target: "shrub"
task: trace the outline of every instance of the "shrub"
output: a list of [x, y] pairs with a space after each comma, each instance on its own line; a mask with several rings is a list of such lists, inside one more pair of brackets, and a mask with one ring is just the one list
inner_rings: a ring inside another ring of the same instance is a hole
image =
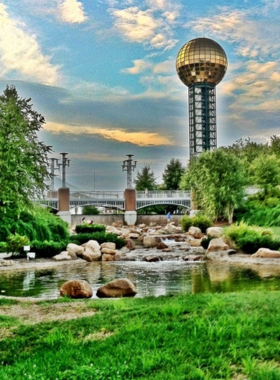
[[36, 240], [32, 242], [31, 243], [31, 250], [35, 252], [37, 256], [46, 258], [47, 257], [52, 257], [60, 253], [66, 249], [67, 243], [68, 242], [62, 241], [58, 242], [50, 241], [40, 241]]
[[202, 239], [201, 244], [201, 246], [205, 249], [207, 249], [209, 245], [210, 241], [215, 237], [209, 236], [206, 238]]
[[106, 228], [105, 225], [95, 224], [89, 225], [85, 223], [84, 224], [76, 226], [76, 230], [75, 228], [76, 233], [86, 233], [101, 232], [105, 232]]
[[83, 215], [99, 215], [100, 211], [99, 213], [99, 210], [94, 206], [87, 205], [89, 206], [84, 206], [83, 209]]
[[202, 214], [198, 214], [197, 216], [191, 217], [185, 215], [182, 217], [180, 222], [183, 230], [186, 232], [192, 226], [194, 226], [200, 228], [202, 232], [206, 232], [207, 228], [211, 227], [212, 225], [212, 223], [210, 219], [206, 216]]
[[243, 222], [239, 224], [234, 224], [225, 230], [225, 237], [235, 244], [237, 248], [247, 253], [254, 253], [260, 248], [268, 248], [274, 250], [278, 250], [280, 247], [280, 240], [272, 238], [272, 231], [270, 230], [255, 226], [250, 226]]
[[7, 252], [11, 252], [14, 253], [19, 254], [24, 246], [29, 245], [30, 243], [29, 239], [25, 236], [22, 236], [16, 233], [13, 235], [9, 235], [7, 238], [6, 242], [6, 246]]
[[100, 244], [101, 244], [105, 242], [112, 242], [116, 244], [116, 248], [119, 249], [123, 247], [126, 243], [123, 239], [118, 237], [116, 234], [103, 232], [97, 232], [93, 233], [82, 233], [70, 236], [69, 241], [70, 242], [78, 245], [82, 245], [90, 240], [95, 240]]

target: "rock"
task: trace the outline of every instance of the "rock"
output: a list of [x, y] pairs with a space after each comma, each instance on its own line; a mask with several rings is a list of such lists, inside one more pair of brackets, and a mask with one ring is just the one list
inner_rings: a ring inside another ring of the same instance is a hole
[[164, 230], [167, 231], [168, 234], [171, 234], [177, 232], [177, 228], [175, 227], [173, 223], [169, 223], [165, 226]]
[[118, 229], [112, 226], [107, 226], [106, 228], [106, 232], [111, 233], [113, 233], [119, 236], [120, 235], [123, 233]]
[[162, 249], [163, 252], [173, 252], [172, 248], [169, 247], [167, 248]]
[[100, 298], [105, 298], [134, 297], [137, 293], [137, 291], [135, 285], [128, 279], [123, 278], [121, 279], [117, 279], [110, 282], [106, 284], [98, 289], [96, 295]]
[[82, 255], [82, 258], [88, 262], [97, 261], [101, 258], [101, 255], [100, 246], [98, 242], [94, 240], [90, 240], [84, 245], [85, 247], [85, 249]]
[[87, 281], [83, 280], [72, 280], [63, 284], [60, 289], [60, 294], [63, 296], [68, 296], [72, 298], [88, 298], [92, 297], [93, 293], [91, 288]]
[[123, 225], [124, 224], [120, 221], [116, 222], [114, 222], [113, 221], [112, 226], [116, 228], [121, 228]]
[[53, 259], [57, 261], [61, 261], [72, 260], [71, 256], [69, 255], [68, 251], [62, 251], [61, 253], [52, 257]]
[[77, 245], [78, 244], [69, 243], [66, 248], [67, 251], [70, 257], [73, 258], [75, 254], [76, 258], [78, 257], [76, 256], [80, 256], [82, 255], [84, 251], [84, 247]]
[[193, 227], [193, 226], [189, 228], [188, 233], [190, 235], [197, 239], [199, 239], [203, 237], [203, 235], [200, 228], [196, 227]]
[[201, 260], [201, 256], [198, 256], [188, 255], [182, 258], [184, 259], [182, 260], [187, 261], [197, 261]]
[[190, 246], [195, 247], [200, 247], [201, 245], [201, 243], [202, 239], [191, 239], [190, 242]]
[[130, 239], [138, 239], [140, 235], [139, 233], [129, 233], [129, 235], [128, 235]]
[[144, 261], [150, 262], [154, 262], [161, 261], [161, 258], [158, 256], [149, 256], [145, 257]]
[[208, 258], [206, 259], [213, 260], [218, 260], [222, 258], [228, 257], [228, 251], [226, 250], [222, 251], [221, 249], [221, 251], [217, 251], [209, 252], [206, 257]]
[[169, 247], [163, 242], [161, 242], [157, 245], [157, 249], [161, 250]]
[[222, 238], [215, 238], [210, 241], [208, 248], [206, 252], [206, 255], [208, 255], [208, 253], [213, 252], [224, 251], [229, 249], [229, 246], [224, 242]]
[[253, 258], [259, 257], [262, 258], [280, 258], [280, 251], [276, 251], [265, 248], [261, 248], [254, 254], [250, 256]]
[[116, 254], [116, 250], [107, 248], [102, 248], [101, 251], [102, 255], [103, 254], [115, 255]]
[[124, 246], [130, 250], [135, 250], [136, 246], [135, 248], [135, 244], [133, 240], [132, 239], [128, 239], [127, 242], [126, 246]]
[[115, 261], [115, 255], [107, 254], [106, 253], [102, 255], [102, 261]]
[[236, 254], [237, 251], [233, 249], [228, 249], [230, 250], [227, 250], [228, 255], [231, 255]]
[[222, 236], [224, 232], [222, 231], [224, 231], [222, 227], [209, 227], [206, 231], [207, 236], [209, 237], [218, 238]]
[[146, 227], [147, 226], [143, 223], [139, 225], [138, 224], [138, 228], [142, 229]]
[[111, 242], [107, 242], [103, 243], [99, 246], [103, 249], [104, 248], [108, 248], [114, 250], [116, 249], [116, 244]]
[[149, 235], [145, 236], [144, 235], [143, 244], [145, 248], [149, 248], [156, 247], [158, 243], [157, 244], [157, 240], [152, 236], [147, 236]]

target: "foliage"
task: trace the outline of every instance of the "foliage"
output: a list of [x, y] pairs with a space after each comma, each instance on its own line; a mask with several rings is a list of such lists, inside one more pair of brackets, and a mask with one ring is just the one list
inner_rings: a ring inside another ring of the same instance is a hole
[[[20, 380], [24, 379], [43, 380], [130, 380], [134, 379], [149, 380], [210, 380], [217, 379], [230, 380], [234, 379], [275, 380], [280, 378], [280, 371], [277, 359], [279, 354], [279, 323], [280, 319], [279, 292], [275, 291], [267, 292], [250, 291], [233, 293], [195, 294], [176, 296], [110, 300], [105, 301], [92, 299], [78, 304], [79, 318], [64, 320], [63, 316], [77, 303], [73, 300], [69, 306], [61, 305], [56, 307], [57, 301], [37, 303], [36, 310], [49, 316], [54, 308], [59, 320], [30, 324], [23, 318], [16, 318], [12, 315], [1, 317], [1, 322], [4, 326], [0, 348], [1, 363], [0, 370], [0, 378], [4, 380]], [[22, 305], [23, 315], [28, 315], [33, 304], [26, 300]], [[84, 313], [95, 310], [95, 315], [83, 317]], [[13, 309], [6, 304], [6, 312]]]
[[22, 207], [32, 207], [31, 199], [41, 196], [46, 188], [45, 182], [46, 178], [50, 178], [48, 167], [48, 153], [52, 150], [42, 142], [38, 140], [37, 134], [42, 128], [45, 122], [44, 117], [31, 108], [30, 99], [20, 98], [14, 86], [7, 86], [2, 96], [0, 96], [0, 170], [1, 174], [0, 181], [0, 209], [2, 214], [12, 207], [16, 215]]
[[99, 210], [94, 206], [88, 205], [83, 207], [83, 215], [98, 215], [100, 214]]
[[87, 223], [83, 223], [85, 224], [77, 225], [75, 229], [76, 233], [86, 233], [101, 232], [105, 232], [106, 228], [105, 225], [97, 224], [88, 225]]
[[217, 149], [211, 152], [207, 151], [203, 152], [199, 157], [192, 158], [186, 172], [182, 177], [180, 185], [181, 189], [192, 189], [195, 195], [195, 201], [196, 207], [211, 218], [215, 220], [226, 217], [231, 224], [234, 210], [242, 201], [244, 196], [244, 187], [246, 184], [244, 177], [244, 171], [240, 160], [232, 154], [223, 149]]
[[202, 232], [206, 232], [207, 228], [211, 227], [212, 225], [212, 223], [210, 219], [206, 216], [202, 214], [198, 214], [198, 215], [192, 217], [185, 215], [182, 217], [180, 221], [183, 231], [187, 232], [189, 229], [192, 226], [200, 228]]
[[280, 160], [274, 155], [267, 155], [263, 154], [256, 158], [251, 164], [249, 170], [250, 175], [253, 183], [263, 189], [264, 193], [268, 193], [269, 189], [273, 188], [280, 184]]
[[240, 224], [234, 224], [225, 230], [225, 237], [235, 244], [237, 248], [247, 253], [254, 253], [260, 248], [268, 248], [274, 250], [278, 250], [280, 247], [280, 239], [272, 239], [272, 232], [271, 230], [255, 226], [250, 226], [243, 222], [238, 223]]
[[142, 171], [137, 171], [136, 179], [134, 181], [136, 190], [140, 191], [149, 190], [155, 190], [157, 189], [156, 178], [154, 173], [149, 164], [145, 164], [142, 169]]
[[14, 254], [16, 253], [19, 254], [22, 248], [25, 246], [29, 245], [30, 243], [29, 239], [25, 236], [22, 236], [16, 233], [13, 235], [9, 235], [6, 240], [6, 248], [8, 253], [11, 252]]
[[31, 247], [30, 245], [31, 251], [32, 251], [36, 252], [36, 256], [45, 258], [52, 257], [60, 253], [66, 249], [67, 243], [68, 242], [63, 241], [55, 242], [51, 240], [49, 241], [41, 241], [35, 240], [31, 242]]
[[74, 235], [70, 236], [69, 240], [68, 241], [75, 244], [80, 245], [84, 244], [90, 240], [95, 240], [100, 244], [104, 243], [105, 242], [112, 242], [116, 244], [116, 248], [119, 249], [123, 247], [126, 243], [123, 239], [118, 237], [116, 234], [103, 232], [96, 232], [92, 233], [81, 233]]
[[178, 159], [172, 158], [165, 168], [162, 176], [163, 180], [164, 189], [171, 190], [178, 190], [181, 178], [185, 170], [185, 169], [182, 164]]
[[211, 236], [206, 237], [208, 238], [203, 238], [201, 242], [201, 246], [205, 249], [207, 249], [210, 243], [210, 241], [215, 237]]

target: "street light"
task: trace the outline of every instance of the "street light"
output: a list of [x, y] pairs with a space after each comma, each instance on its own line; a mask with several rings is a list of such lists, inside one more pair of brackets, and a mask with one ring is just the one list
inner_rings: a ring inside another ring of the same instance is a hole
[[66, 178], [66, 166], [70, 167], [70, 160], [65, 156], [69, 153], [59, 153], [63, 156], [62, 157], [61, 161], [63, 162], [57, 164], [59, 168], [61, 165], [62, 167], [62, 187], [65, 188]]
[[137, 161], [133, 161], [132, 158], [135, 155], [129, 154], [127, 155], [128, 159], [123, 161], [122, 168], [123, 171], [127, 171], [127, 188], [133, 188], [132, 183], [132, 172], [136, 167]]

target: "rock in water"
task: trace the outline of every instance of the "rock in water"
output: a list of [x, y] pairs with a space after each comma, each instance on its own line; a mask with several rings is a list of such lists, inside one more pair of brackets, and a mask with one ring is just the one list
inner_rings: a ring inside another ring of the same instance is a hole
[[130, 297], [134, 297], [137, 293], [137, 291], [135, 285], [129, 279], [123, 278], [121, 279], [117, 279], [110, 282], [99, 288], [96, 293], [97, 297], [102, 298], [111, 298]]
[[67, 296], [73, 298], [88, 298], [92, 297], [93, 293], [91, 288], [87, 281], [83, 280], [72, 280], [63, 284], [60, 289], [60, 294], [63, 296]]

